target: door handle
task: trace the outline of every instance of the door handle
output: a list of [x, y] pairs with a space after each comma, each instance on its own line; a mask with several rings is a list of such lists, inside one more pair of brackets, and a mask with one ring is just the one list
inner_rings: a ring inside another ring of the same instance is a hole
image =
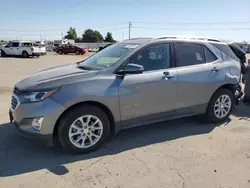
[[216, 67], [213, 67], [211, 70], [211, 71], [216, 72], [218, 72], [220, 69]]
[[170, 79], [174, 77], [174, 75], [173, 75], [167, 71], [165, 72], [163, 72], [163, 73], [166, 78]]

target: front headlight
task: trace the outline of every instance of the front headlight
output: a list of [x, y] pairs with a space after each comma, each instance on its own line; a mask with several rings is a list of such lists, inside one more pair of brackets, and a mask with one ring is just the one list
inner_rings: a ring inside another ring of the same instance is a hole
[[42, 100], [52, 95], [56, 92], [58, 91], [58, 89], [55, 89], [48, 91], [32, 92], [25, 94], [23, 97], [24, 100], [21, 102], [34, 102]]

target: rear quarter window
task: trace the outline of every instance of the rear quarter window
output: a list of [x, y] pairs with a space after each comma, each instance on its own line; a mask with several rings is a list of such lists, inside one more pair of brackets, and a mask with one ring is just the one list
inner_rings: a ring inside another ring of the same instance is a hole
[[237, 61], [239, 61], [239, 59], [237, 57], [228, 45], [219, 43], [209, 43], [226, 55], [233, 59]]
[[34, 45], [31, 43], [22, 43], [22, 47], [30, 47]]

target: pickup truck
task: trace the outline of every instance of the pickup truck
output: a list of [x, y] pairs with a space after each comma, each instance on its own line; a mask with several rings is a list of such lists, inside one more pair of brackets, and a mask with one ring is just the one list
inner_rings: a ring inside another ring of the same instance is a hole
[[1, 55], [2, 57], [9, 56], [21, 56], [25, 58], [27, 58], [31, 56], [35, 56], [40, 57], [38, 56], [42, 55], [46, 53], [46, 51], [45, 47], [41, 46], [34, 45], [31, 41], [12, 41], [7, 44], [8, 45], [2, 46], [0, 47]]

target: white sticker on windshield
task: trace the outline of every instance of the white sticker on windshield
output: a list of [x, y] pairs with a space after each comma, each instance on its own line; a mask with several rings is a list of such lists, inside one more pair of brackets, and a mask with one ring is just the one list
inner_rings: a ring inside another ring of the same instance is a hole
[[139, 46], [140, 45], [127, 45], [123, 47], [126, 48], [132, 48], [133, 49]]

